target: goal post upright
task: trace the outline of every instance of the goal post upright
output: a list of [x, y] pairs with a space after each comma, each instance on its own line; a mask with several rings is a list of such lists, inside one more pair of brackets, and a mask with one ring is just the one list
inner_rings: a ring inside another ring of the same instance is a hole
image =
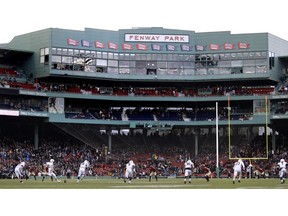
[[265, 109], [266, 107], [265, 112], [266, 116], [264, 117], [266, 117], [265, 122], [266, 120], [266, 135], [265, 133], [266, 137], [266, 156], [267, 158], [265, 159], [268, 159], [268, 153], [269, 155], [268, 147], [269, 139], [268, 132], [269, 134], [268, 119], [269, 116], [267, 115], [269, 114], [268, 109], [268, 96], [265, 96]]
[[227, 130], [228, 136], [228, 140], [229, 156], [229, 160], [231, 157], [231, 142], [230, 129], [231, 131], [230, 126], [230, 96], [228, 96], [228, 102], [227, 107], [228, 111], [227, 116], [228, 114], [227, 118], [228, 122], [228, 132]]
[[219, 123], [218, 118], [218, 102], [216, 102], [216, 174], [218, 179], [219, 177], [219, 140], [218, 129], [219, 131], [218, 126]]

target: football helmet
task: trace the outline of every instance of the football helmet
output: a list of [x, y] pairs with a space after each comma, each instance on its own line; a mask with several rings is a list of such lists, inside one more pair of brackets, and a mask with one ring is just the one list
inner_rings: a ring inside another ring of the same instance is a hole
[[54, 161], [54, 159], [50, 159], [50, 162], [53, 163]]
[[282, 159], [279, 161], [283, 163], [283, 162], [286, 160]]

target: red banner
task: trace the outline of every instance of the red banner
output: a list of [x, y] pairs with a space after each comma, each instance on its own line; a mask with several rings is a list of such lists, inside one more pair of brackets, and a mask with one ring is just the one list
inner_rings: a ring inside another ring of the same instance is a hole
[[241, 42], [238, 42], [238, 48], [241, 49], [249, 49], [250, 48], [250, 44]]
[[234, 46], [235, 48], [234, 44], [224, 43], [223, 46], [225, 50], [234, 50]]
[[148, 50], [148, 46], [143, 44], [137, 44], [136, 46], [137, 50], [146, 50], [144, 51]]
[[209, 44], [209, 49], [212, 50], [220, 50], [220, 45], [218, 44]]
[[127, 44], [123, 43], [125, 44], [122, 44], [122, 49], [125, 50], [133, 50], [133, 45]]
[[118, 45], [110, 42], [108, 44], [108, 48], [111, 49], [116, 49], [114, 50], [118, 49]]
[[98, 48], [105, 48], [105, 44], [101, 42], [97, 41], [95, 41], [95, 47]]
[[77, 46], [78, 46], [78, 41], [70, 38], [68, 38], [67, 41], [68, 45]]

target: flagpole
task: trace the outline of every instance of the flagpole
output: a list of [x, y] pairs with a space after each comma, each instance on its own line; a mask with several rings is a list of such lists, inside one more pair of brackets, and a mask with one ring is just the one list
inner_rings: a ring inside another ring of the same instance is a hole
[[216, 170], [217, 178], [219, 178], [219, 144], [218, 139], [219, 141], [218, 132], [218, 102], [216, 102]]

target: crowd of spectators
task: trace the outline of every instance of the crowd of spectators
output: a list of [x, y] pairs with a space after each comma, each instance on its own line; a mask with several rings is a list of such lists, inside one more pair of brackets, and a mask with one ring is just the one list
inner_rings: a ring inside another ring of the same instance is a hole
[[[101, 145], [94, 147], [67, 139], [59, 139], [55, 140], [47, 139], [42, 139], [39, 148], [36, 150], [30, 140], [18, 140], [7, 137], [0, 138], [0, 178], [11, 178], [15, 167], [20, 161], [25, 161], [27, 165], [27, 173], [32, 170], [40, 176], [43, 169], [43, 164], [53, 158], [55, 159], [56, 172], [58, 176], [63, 176], [76, 177], [80, 163], [86, 159], [90, 161], [91, 165], [88, 175], [95, 177], [108, 176], [118, 178], [122, 178], [124, 173], [125, 165], [131, 159], [136, 163], [136, 175], [140, 178], [149, 176], [149, 166], [152, 164], [157, 164], [157, 171], [159, 176], [168, 177], [166, 176], [181, 177], [184, 173], [183, 165], [189, 156], [196, 166], [193, 172], [194, 176], [202, 177], [205, 171], [201, 168], [204, 164], [211, 169], [213, 178], [216, 176], [216, 162], [215, 147], [209, 140], [204, 137], [199, 141], [203, 142], [199, 147], [199, 152], [196, 157], [191, 154], [192, 148], [188, 143], [193, 138], [189, 135], [182, 137], [172, 134], [163, 136], [157, 135], [151, 135], [144, 138], [143, 134], [127, 135], [117, 135], [113, 136], [114, 143], [112, 152], [107, 151], [107, 146]], [[280, 158], [287, 158], [287, 148], [283, 141], [274, 152], [270, 150], [268, 159], [256, 160], [244, 160], [246, 167], [252, 162], [254, 172], [253, 177], [277, 177], [277, 172], [276, 165]], [[228, 147], [226, 143], [220, 146], [219, 157], [219, 176], [229, 178], [233, 172], [233, 164], [235, 161], [228, 158]], [[244, 148], [240, 155], [241, 157], [245, 157], [247, 152], [258, 152], [260, 147], [263, 152], [262, 146], [255, 145], [248, 148]], [[244, 176], [248, 177], [245, 171]], [[252, 155], [256, 157], [262, 155]], [[103, 134], [104, 138], [107, 135]]]

